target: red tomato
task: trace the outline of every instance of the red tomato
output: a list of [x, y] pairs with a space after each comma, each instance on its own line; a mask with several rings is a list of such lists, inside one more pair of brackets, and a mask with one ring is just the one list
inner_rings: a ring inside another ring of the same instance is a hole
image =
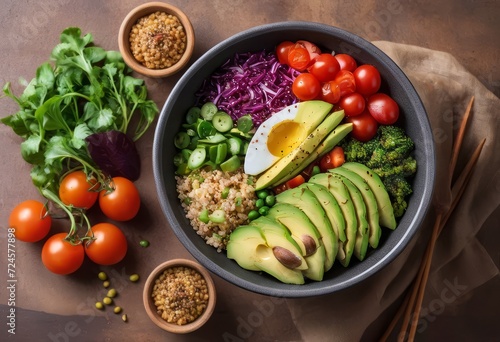
[[313, 74], [320, 82], [332, 81], [340, 70], [340, 66], [338, 62], [335, 57], [328, 53], [324, 53], [317, 56], [314, 60], [313, 64], [307, 69], [309, 73]]
[[319, 55], [321, 54], [321, 51], [317, 45], [308, 41], [302, 40], [297, 40], [296, 43], [306, 48], [309, 53], [310, 59], [312, 61]]
[[118, 221], [128, 221], [135, 217], [139, 210], [140, 206], [140, 196], [138, 191], [133, 182], [123, 177], [114, 177], [109, 185], [115, 190], [108, 192], [106, 190], [102, 190], [99, 195], [99, 204], [102, 211], [108, 218]]
[[294, 188], [297, 187], [305, 182], [305, 181], [304, 177], [300, 174], [299, 174], [285, 183], [288, 189]]
[[344, 110], [346, 116], [355, 116], [360, 114], [364, 111], [366, 103], [365, 98], [357, 92], [350, 94], [345, 96], [340, 99], [339, 104]]
[[340, 98], [340, 88], [337, 82], [333, 81], [329, 81], [331, 82], [326, 82], [322, 84], [320, 95], [320, 99], [324, 101], [329, 103], [334, 104], [338, 102]]
[[327, 172], [327, 170], [335, 168], [340, 166], [344, 164], [345, 162], [345, 156], [342, 147], [338, 146], [336, 146], [329, 152], [323, 156], [320, 160], [320, 168], [321, 172]]
[[289, 49], [288, 58], [288, 65], [293, 68], [299, 71], [303, 71], [307, 68], [311, 61], [309, 53], [306, 48], [298, 44], [296, 44]]
[[110, 223], [100, 223], [93, 226], [91, 229], [93, 233], [94, 240], [89, 241], [89, 243], [85, 245], [85, 254], [95, 263], [101, 265], [112, 265], [121, 261], [125, 256], [128, 248], [128, 244], [125, 236], [121, 230], [116, 226]]
[[355, 80], [356, 88], [359, 93], [364, 96], [368, 96], [374, 94], [379, 90], [381, 83], [381, 77], [379, 71], [372, 65], [365, 64], [358, 67], [353, 73]]
[[283, 41], [277, 46], [276, 51], [277, 57], [280, 63], [289, 65], [288, 64], [288, 54], [291, 47], [295, 45], [293, 42], [289, 41]]
[[368, 110], [378, 123], [386, 125], [391, 125], [395, 123], [399, 117], [399, 107], [397, 103], [391, 97], [386, 94], [382, 93], [376, 93], [368, 98], [367, 103]]
[[315, 76], [309, 73], [300, 73], [295, 79], [292, 85], [292, 90], [295, 96], [301, 100], [305, 101], [310, 100], [317, 98], [320, 93], [321, 89], [320, 83]]
[[356, 90], [356, 85], [354, 75], [350, 71], [344, 70], [340, 70], [337, 74], [334, 80], [334, 81], [338, 83], [340, 90], [340, 96], [342, 97], [355, 92]]
[[362, 114], [355, 116], [346, 118], [345, 121], [353, 124], [353, 129], [351, 135], [356, 139], [360, 141], [365, 142], [373, 138], [376, 134], [378, 127], [378, 123], [376, 121], [366, 109]]
[[357, 68], [357, 64], [354, 58], [351, 56], [347, 54], [336, 54], [334, 57], [336, 58], [340, 66], [341, 71], [342, 70], [346, 70], [352, 72]]
[[44, 204], [35, 200], [26, 200], [17, 205], [12, 211], [9, 217], [9, 227], [16, 229], [14, 233], [18, 240], [26, 242], [34, 242], [42, 240], [49, 232], [52, 223], [52, 219], [48, 214]]
[[59, 192], [59, 196], [63, 203], [67, 205], [73, 205], [74, 207], [88, 209], [93, 206], [97, 199], [99, 194], [98, 192], [92, 190], [96, 184], [95, 178], [87, 179], [85, 172], [79, 170], [67, 174], [60, 183]]
[[45, 243], [42, 249], [42, 262], [48, 270], [54, 273], [64, 275], [72, 273], [79, 269], [83, 263], [85, 255], [83, 244], [74, 245], [65, 240], [67, 233], [58, 233], [51, 236]]

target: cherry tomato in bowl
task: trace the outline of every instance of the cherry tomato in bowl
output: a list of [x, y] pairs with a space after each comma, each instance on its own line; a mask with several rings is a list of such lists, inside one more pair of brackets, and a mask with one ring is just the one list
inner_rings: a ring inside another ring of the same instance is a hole
[[381, 85], [381, 77], [379, 72], [375, 66], [367, 64], [365, 64], [356, 68], [353, 73], [355, 81], [356, 87], [357, 92], [364, 96], [368, 96], [376, 93], [379, 89]]
[[50, 230], [52, 223], [52, 218], [48, 215], [46, 207], [43, 203], [35, 200], [26, 200], [17, 205], [10, 214], [9, 219], [9, 227], [14, 228], [14, 232], [16, 239], [25, 242], [36, 242], [41, 240], [46, 237]]
[[282, 41], [276, 48], [276, 53], [278, 60], [281, 64], [285, 64], [287, 65], [289, 64], [288, 59], [288, 54], [291, 48], [295, 45], [293, 42], [289, 41]]
[[323, 82], [332, 81], [340, 70], [340, 66], [337, 60], [333, 55], [326, 53], [322, 53], [315, 58], [311, 66], [306, 70], [317, 78], [319, 82]]
[[355, 59], [350, 55], [346, 54], [336, 54], [334, 57], [336, 58], [339, 64], [341, 70], [346, 70], [352, 72], [357, 68], [357, 63]]
[[292, 85], [292, 91], [296, 97], [303, 101], [310, 100], [317, 98], [320, 93], [321, 89], [320, 83], [315, 76], [309, 73], [300, 73], [295, 79]]
[[366, 105], [366, 101], [364, 97], [360, 94], [355, 92], [356, 93], [349, 94], [343, 97], [339, 101], [339, 105], [344, 111], [347, 117], [359, 115], [364, 111]]
[[368, 98], [367, 103], [367, 108], [370, 113], [378, 123], [386, 125], [392, 125], [398, 120], [399, 116], [399, 107], [397, 103], [388, 95], [384, 93], [376, 93]]
[[365, 109], [360, 115], [348, 117], [344, 120], [353, 124], [353, 129], [350, 134], [356, 139], [360, 141], [365, 142], [370, 140], [376, 135], [378, 127], [378, 123], [369, 112]]

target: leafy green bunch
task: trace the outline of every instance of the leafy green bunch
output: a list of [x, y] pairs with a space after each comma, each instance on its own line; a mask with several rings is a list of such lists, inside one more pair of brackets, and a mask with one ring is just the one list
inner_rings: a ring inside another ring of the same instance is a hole
[[[57, 195], [60, 177], [68, 170], [77, 167], [82, 167], [88, 176], [97, 177], [99, 184], [106, 184], [105, 177], [88, 153], [85, 139], [92, 134], [116, 130], [132, 136], [133, 141], [139, 139], [148, 129], [158, 112], [156, 104], [147, 98], [147, 89], [143, 80], [132, 77], [119, 52], [106, 50], [93, 44], [93, 36], [89, 33], [82, 37], [80, 28], [70, 27], [61, 32], [60, 42], [51, 52], [51, 62], [47, 62], [38, 67], [35, 78], [28, 83], [20, 97], [13, 94], [10, 83], [6, 83], [3, 89], [4, 94], [15, 101], [20, 108], [17, 112], [2, 119], [1, 122], [11, 127], [15, 133], [24, 139], [21, 145], [21, 153], [24, 160], [33, 165], [31, 175], [33, 182], [45, 197], [61, 205]], [[136, 113], [140, 113], [133, 133], [128, 132], [131, 121]]]

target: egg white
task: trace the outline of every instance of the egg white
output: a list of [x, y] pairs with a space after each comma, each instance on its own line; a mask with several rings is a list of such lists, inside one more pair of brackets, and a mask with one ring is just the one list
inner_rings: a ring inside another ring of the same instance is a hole
[[265, 171], [281, 158], [272, 154], [269, 150], [267, 145], [269, 134], [275, 125], [285, 120], [294, 120], [297, 116], [299, 104], [293, 104], [274, 114], [260, 125], [251, 140], [245, 157], [244, 168], [244, 173], [251, 175], [257, 175]]

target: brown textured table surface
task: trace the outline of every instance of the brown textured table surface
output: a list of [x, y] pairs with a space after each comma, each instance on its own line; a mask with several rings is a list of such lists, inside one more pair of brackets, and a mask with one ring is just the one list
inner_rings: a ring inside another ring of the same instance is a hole
[[[122, 225], [130, 240], [136, 242], [143, 238], [153, 242], [146, 250], [131, 241], [126, 259], [114, 267], [103, 268], [110, 274], [121, 295], [117, 298], [130, 318], [126, 325], [114, 313], [98, 312], [92, 307], [103, 291], [96, 275], [100, 268], [89, 263], [73, 275], [64, 277], [51, 274], [44, 269], [39, 256], [42, 244], [25, 244], [18, 242], [16, 246], [15, 335], [8, 333], [9, 314], [7, 281], [6, 229], [8, 215], [17, 202], [31, 198], [40, 198], [29, 177], [29, 167], [22, 159], [19, 152], [19, 139], [3, 124], [0, 128], [0, 171], [2, 182], [0, 189], [0, 227], [5, 229], [0, 234], [1, 251], [0, 266], [0, 307], [1, 315], [0, 336], [1, 341], [110, 341], [207, 340], [300, 341], [307, 339], [296, 328], [284, 304], [277, 300], [273, 305], [273, 314], [251, 326], [251, 314], [268, 302], [268, 298], [245, 291], [215, 277], [219, 296], [214, 316], [202, 329], [188, 336], [171, 335], [159, 329], [147, 318], [142, 303], [142, 287], [147, 273], [164, 260], [180, 257], [192, 258], [171, 231], [157, 201], [151, 166], [152, 128], [138, 143], [144, 169], [138, 182], [143, 204], [138, 218]], [[498, 43], [500, 32], [500, 1], [486, 0], [405, 1], [401, 0], [305, 1], [214, 1], [187, 0], [169, 2], [182, 8], [192, 21], [197, 39], [193, 61], [218, 42], [238, 32], [260, 24], [292, 20], [316, 21], [340, 27], [369, 40], [384, 40], [415, 45], [451, 53], [494, 94], [500, 96], [500, 49]], [[88, 0], [3, 0], [0, 15], [0, 84], [11, 81], [18, 92], [17, 79], [32, 79], [37, 66], [46, 61], [62, 30], [70, 26], [79, 26], [84, 33], [91, 32], [97, 44], [107, 49], [118, 49], [117, 36], [121, 21], [132, 8], [143, 2], [138, 0]], [[500, 280], [496, 277], [460, 301], [455, 312], [431, 316], [425, 329], [416, 336], [421, 340], [436, 340], [445, 336], [461, 340], [474, 335], [478, 340], [491, 340], [498, 335], [498, 319], [500, 311]], [[165, 80], [146, 80], [150, 96], [161, 107], [179, 76]], [[498, 266], [500, 259], [498, 248], [499, 232], [491, 229], [480, 232], [478, 236]], [[395, 311], [395, 305], [366, 330], [364, 339], [372, 340], [381, 334]], [[9, 99], [0, 99], [0, 118], [12, 113], [17, 109]], [[138, 273], [144, 276], [139, 284], [130, 284], [125, 277], [132, 273]], [[324, 341], [334, 340], [335, 331], [323, 337]], [[54, 230], [65, 229], [59, 221]]]

